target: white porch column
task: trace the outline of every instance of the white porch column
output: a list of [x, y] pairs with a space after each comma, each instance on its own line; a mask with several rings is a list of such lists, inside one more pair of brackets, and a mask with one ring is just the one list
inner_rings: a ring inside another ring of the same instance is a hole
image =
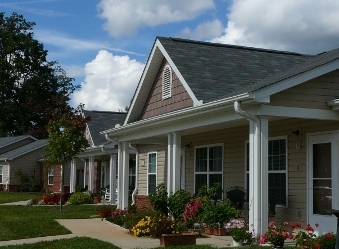
[[178, 190], [180, 190], [180, 164], [181, 144], [181, 135], [177, 134], [178, 133], [173, 133], [173, 148], [172, 152], [173, 160], [172, 158], [173, 166], [172, 165], [173, 174], [172, 193], [174, 193]]
[[71, 161], [70, 172], [70, 193], [74, 193], [75, 192], [76, 178], [76, 159], [74, 159]]
[[94, 157], [89, 157], [89, 175], [88, 190], [91, 192], [93, 192], [94, 184]]
[[256, 233], [260, 235], [267, 231], [268, 221], [268, 119], [259, 119], [250, 120], [249, 131], [249, 184], [250, 188], [249, 199], [249, 225], [252, 226]]
[[110, 203], [112, 204], [116, 204], [116, 191], [115, 191], [117, 187], [116, 184], [116, 174], [117, 176], [116, 161], [117, 157], [116, 154], [111, 154], [110, 157], [110, 179], [109, 183], [110, 187]]
[[168, 195], [170, 195], [172, 191], [173, 177], [173, 140], [173, 135], [172, 133], [168, 133], [168, 147], [167, 152], [168, 150], [167, 172], [167, 191]]
[[122, 207], [122, 195], [123, 197], [122, 190], [122, 181], [123, 177], [122, 172], [123, 165], [122, 158], [122, 143], [118, 143], [118, 189], [117, 208], [121, 209]]
[[84, 172], [83, 176], [84, 182], [83, 180], [84, 184], [83, 186], [85, 189], [86, 185], [86, 170], [87, 166], [86, 163], [87, 165], [86, 160], [84, 160]]
[[120, 192], [118, 193], [122, 195], [121, 202], [121, 207], [124, 208], [128, 207], [128, 201], [129, 181], [129, 143], [123, 142], [122, 145], [122, 179], [118, 179], [122, 181], [122, 191], [118, 191]]

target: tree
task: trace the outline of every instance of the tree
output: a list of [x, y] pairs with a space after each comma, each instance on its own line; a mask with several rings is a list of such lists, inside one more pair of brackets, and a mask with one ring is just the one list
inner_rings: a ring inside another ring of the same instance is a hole
[[[84, 151], [89, 145], [85, 135], [86, 123], [90, 120], [90, 116], [83, 116], [83, 105], [81, 104], [76, 108], [68, 107], [66, 113], [64, 109], [55, 109], [53, 115], [53, 119], [49, 121], [48, 125], [48, 129], [49, 138], [46, 150], [49, 154], [45, 161], [45, 165], [50, 168], [60, 164], [62, 173], [63, 164], [70, 161], [78, 154]], [[61, 173], [61, 182], [60, 205], [60, 212], [62, 209], [62, 202], [63, 180], [63, 176]]]
[[45, 138], [48, 136], [47, 129], [47, 125], [52, 116], [55, 108], [67, 110], [70, 95], [81, 86], [74, 86], [72, 78], [67, 77], [65, 71], [60, 67], [56, 61], [47, 61], [47, 52], [41, 43], [34, 39], [32, 30], [35, 23], [26, 21], [21, 14], [14, 13], [9, 17], [5, 17], [4, 13], [0, 11], [0, 115], [0, 136], [4, 136], [28, 134], [38, 138]]

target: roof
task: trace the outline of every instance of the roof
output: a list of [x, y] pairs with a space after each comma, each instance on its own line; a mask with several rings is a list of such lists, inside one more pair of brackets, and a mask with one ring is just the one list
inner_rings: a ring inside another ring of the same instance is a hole
[[19, 136], [14, 136], [4, 137], [0, 137], [0, 148], [2, 148], [15, 143], [23, 140], [29, 138], [33, 140], [31, 141], [37, 140], [37, 139], [29, 135], [23, 135]]
[[83, 111], [84, 115], [92, 117], [91, 118], [91, 119], [87, 124], [89, 130], [94, 144], [96, 146], [104, 144], [108, 142], [105, 138], [105, 136], [100, 134], [100, 131], [106, 130], [116, 126], [116, 124], [122, 125], [126, 116], [126, 112], [120, 112], [98, 111], [93, 111], [85, 110]]
[[183, 39], [158, 37], [158, 39], [178, 69], [196, 97], [205, 103], [233, 96], [251, 91], [255, 89], [253, 86], [260, 87], [258, 83], [267, 84], [264, 80], [293, 67], [302, 64], [314, 56], [289, 52], [223, 44], [195, 41]]
[[0, 160], [12, 160], [23, 155], [41, 148], [47, 145], [48, 141], [47, 139], [43, 139], [41, 140], [37, 140], [33, 142], [23, 146], [17, 148], [0, 155]]

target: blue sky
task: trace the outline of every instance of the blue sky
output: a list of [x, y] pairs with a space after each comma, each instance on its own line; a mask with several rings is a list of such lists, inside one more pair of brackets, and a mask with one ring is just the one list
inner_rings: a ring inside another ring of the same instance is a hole
[[8, 16], [15, 12], [22, 14], [27, 21], [35, 22], [34, 38], [40, 41], [48, 51], [48, 60], [56, 60], [69, 76], [75, 78], [75, 84], [79, 84], [83, 87], [72, 96], [71, 104], [75, 106], [83, 102], [86, 109], [115, 111], [122, 110], [129, 104], [146, 62], [156, 36], [177, 37], [198, 40], [290, 51], [313, 54], [331, 50], [339, 47], [339, 0], [324, 0], [320, 1], [308, 0], [195, 0], [42, 0], [0, 0], [0, 10]]

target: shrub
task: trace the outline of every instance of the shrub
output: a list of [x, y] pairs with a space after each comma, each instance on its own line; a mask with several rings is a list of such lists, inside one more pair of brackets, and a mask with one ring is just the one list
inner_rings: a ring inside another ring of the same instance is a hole
[[162, 216], [147, 216], [140, 220], [131, 230], [131, 234], [138, 237], [150, 236], [155, 238], [159, 237], [163, 234], [167, 233], [174, 233], [175, 231], [175, 221], [168, 217], [164, 215], [160, 215]]
[[175, 193], [168, 198], [168, 208], [172, 215], [173, 215], [174, 219], [182, 219], [186, 204], [187, 204], [191, 197], [189, 192], [185, 192], [187, 191], [181, 189], [181, 190], [176, 191]]
[[168, 213], [168, 194], [165, 188], [165, 186], [163, 182], [156, 187], [156, 192], [149, 195], [148, 198], [154, 209], [155, 210], [160, 213], [164, 215], [167, 215]]
[[320, 249], [331, 249], [335, 248], [336, 240], [336, 235], [332, 233], [327, 233], [325, 234], [320, 236], [316, 238], [315, 239], [315, 243], [319, 245], [320, 247]]
[[88, 193], [84, 192], [76, 192], [72, 194], [72, 196], [68, 199], [69, 204], [74, 205], [85, 204], [89, 204], [93, 203], [93, 198]]
[[[44, 204], [51, 205], [55, 205], [60, 203], [60, 194], [47, 194], [42, 197]], [[63, 204], [67, 202], [69, 200], [70, 196], [70, 194], [68, 193], [66, 193], [62, 195], [62, 202]]]

